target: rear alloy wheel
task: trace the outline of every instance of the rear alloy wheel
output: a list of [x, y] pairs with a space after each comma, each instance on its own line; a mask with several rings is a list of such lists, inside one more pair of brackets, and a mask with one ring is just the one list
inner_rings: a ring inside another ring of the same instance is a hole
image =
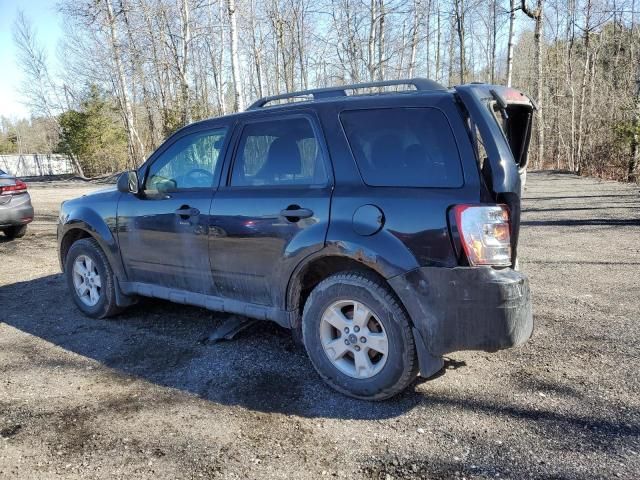
[[327, 308], [320, 322], [320, 338], [325, 353], [330, 362], [344, 374], [357, 379], [368, 379], [379, 373], [386, 363], [389, 346], [387, 335], [382, 324], [367, 306], [354, 300], [340, 300]]
[[88, 238], [84, 238], [73, 243], [66, 256], [65, 263], [65, 274], [67, 282], [75, 303], [84, 314], [93, 318], [104, 318], [117, 314], [121, 309], [116, 305], [114, 276], [108, 260], [96, 240]]
[[336, 390], [353, 397], [369, 400], [381, 400], [392, 397], [408, 386], [417, 375], [418, 365], [413, 337], [407, 316], [394, 294], [382, 280], [366, 273], [348, 272], [331, 276], [320, 283], [311, 293], [305, 305], [302, 328], [305, 347], [314, 366], [323, 379]]
[[21, 225], [17, 226], [14, 226], [6, 228], [3, 231], [6, 237], [10, 239], [21, 238], [25, 236], [27, 229], [27, 225]]

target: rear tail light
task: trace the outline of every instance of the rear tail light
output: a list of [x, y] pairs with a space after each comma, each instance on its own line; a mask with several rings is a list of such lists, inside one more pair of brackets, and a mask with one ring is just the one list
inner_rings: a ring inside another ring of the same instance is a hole
[[482, 265], [506, 266], [511, 265], [511, 251], [510, 232], [509, 209], [504, 205], [481, 206], [477, 205], [456, 205], [454, 209], [455, 218], [464, 252], [471, 266]]
[[16, 180], [16, 183], [12, 185], [4, 185], [0, 186], [0, 195], [8, 195], [25, 193], [27, 190], [27, 184], [20, 180]]

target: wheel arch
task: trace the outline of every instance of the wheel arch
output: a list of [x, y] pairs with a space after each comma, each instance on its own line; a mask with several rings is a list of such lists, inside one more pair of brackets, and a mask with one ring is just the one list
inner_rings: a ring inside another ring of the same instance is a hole
[[374, 276], [380, 281], [388, 284], [385, 273], [378, 265], [367, 263], [345, 254], [320, 252], [308, 257], [295, 269], [289, 281], [286, 298], [286, 310], [300, 314], [308, 296], [313, 288], [326, 278], [337, 273], [347, 271], [355, 271]]
[[61, 268], [64, 273], [65, 268], [66, 258], [69, 250], [74, 243], [81, 239], [86, 238], [94, 238], [88, 231], [82, 228], [78, 227], [74, 227], [67, 230], [63, 235], [60, 240], [59, 247], [59, 253]]
[[426, 348], [424, 340], [419, 331], [415, 328], [414, 321], [397, 290], [389, 279], [395, 276], [390, 272], [385, 272], [379, 263], [364, 262], [344, 254], [320, 252], [309, 257], [294, 271], [287, 289], [286, 306], [290, 313], [290, 320], [294, 338], [301, 342], [302, 311], [309, 295], [315, 286], [329, 276], [344, 271], [357, 271], [373, 276], [384, 285], [388, 286], [390, 291], [397, 300], [399, 305], [405, 312], [411, 328], [415, 343], [421, 375], [427, 378], [441, 369], [443, 365], [442, 357], [432, 356]]
[[114, 235], [104, 219], [94, 211], [88, 208], [81, 208], [69, 213], [64, 223], [59, 226], [58, 242], [60, 263], [63, 271], [68, 251], [75, 242], [83, 238], [93, 238], [105, 254], [114, 273], [119, 279], [125, 279], [125, 272], [120, 257], [118, 245]]

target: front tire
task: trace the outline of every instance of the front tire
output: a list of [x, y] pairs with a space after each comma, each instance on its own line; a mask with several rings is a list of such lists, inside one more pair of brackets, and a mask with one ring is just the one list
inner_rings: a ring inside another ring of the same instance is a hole
[[65, 274], [68, 286], [74, 301], [80, 310], [86, 315], [92, 318], [104, 318], [112, 316], [122, 311], [116, 304], [115, 279], [110, 265], [106, 256], [95, 239], [85, 238], [77, 241], [70, 247], [65, 260]]
[[316, 286], [306, 302], [303, 314], [303, 341], [311, 362], [322, 378], [335, 390], [356, 398], [370, 400], [384, 400], [401, 392], [414, 380], [418, 372], [417, 355], [408, 317], [397, 299], [388, 286], [374, 276], [358, 272], [346, 272], [329, 277]]
[[6, 228], [3, 231], [6, 237], [10, 239], [12, 239], [21, 238], [25, 236], [27, 229], [27, 225], [20, 225], [18, 226], [14, 226]]

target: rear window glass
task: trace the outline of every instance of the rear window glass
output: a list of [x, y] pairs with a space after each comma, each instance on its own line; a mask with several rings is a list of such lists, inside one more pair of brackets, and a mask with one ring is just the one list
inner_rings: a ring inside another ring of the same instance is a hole
[[412, 187], [439, 187], [450, 188], [463, 186], [463, 179], [459, 155], [453, 133], [445, 116], [440, 110], [433, 108], [390, 108], [386, 109], [359, 110], [346, 111], [341, 114], [341, 121], [364, 182], [371, 186]]
[[533, 112], [532, 108], [527, 105], [509, 104], [504, 115], [501, 111], [496, 101], [487, 101], [486, 105], [492, 116], [500, 127], [508, 142], [515, 161], [522, 167], [526, 165], [527, 161], [527, 153], [530, 136], [531, 123]]

